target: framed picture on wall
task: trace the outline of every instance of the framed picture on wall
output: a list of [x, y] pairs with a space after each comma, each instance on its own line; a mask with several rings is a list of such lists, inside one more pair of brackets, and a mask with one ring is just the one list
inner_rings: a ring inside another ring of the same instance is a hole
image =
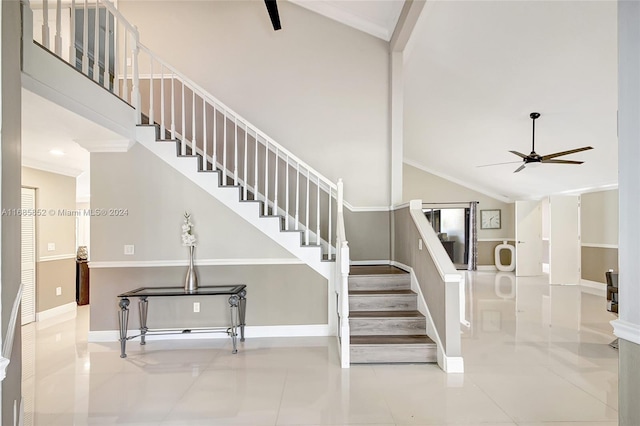
[[501, 209], [492, 209], [488, 210], [480, 210], [480, 225], [481, 229], [501, 229]]

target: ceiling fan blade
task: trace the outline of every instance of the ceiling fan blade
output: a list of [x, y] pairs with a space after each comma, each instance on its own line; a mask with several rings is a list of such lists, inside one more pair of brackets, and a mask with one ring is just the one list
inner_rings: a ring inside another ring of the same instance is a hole
[[544, 160], [544, 158], [541, 162], [545, 164], [550, 164], [548, 163], [555, 164], [581, 164], [584, 162], [583, 161], [563, 160]]
[[277, 5], [276, 0], [264, 0], [267, 8], [272, 25], [275, 31], [280, 30], [281, 26], [278, 9]]
[[476, 166], [478, 168], [493, 166], [499, 165], [510, 164], [520, 163], [523, 161], [517, 160], [519, 161], [515, 161], [496, 163], [488, 164]]
[[594, 148], [590, 146], [586, 146], [588, 147], [584, 147], [566, 151], [554, 153], [552, 154], [542, 156], [542, 161], [545, 161], [553, 158], [570, 154], [584, 151], [589, 150]]
[[516, 151], [508, 151], [524, 159], [527, 158], [527, 155], [521, 153]]
[[514, 173], [518, 173], [519, 172], [525, 168], [526, 164], [522, 164], [519, 168], [514, 171]]

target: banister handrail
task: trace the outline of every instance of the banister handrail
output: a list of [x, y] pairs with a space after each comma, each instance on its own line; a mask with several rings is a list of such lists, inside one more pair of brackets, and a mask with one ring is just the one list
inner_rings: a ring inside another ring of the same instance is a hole
[[189, 86], [189, 88], [214, 105], [219, 110], [224, 110], [228, 115], [233, 117], [244, 125], [245, 129], [250, 129], [255, 135], [260, 137], [274, 148], [276, 148], [281, 158], [287, 157], [297, 163], [305, 169], [322, 180], [322, 183], [326, 185], [329, 189], [337, 190], [337, 185], [324, 176], [319, 172], [292, 153], [287, 149], [259, 129], [248, 120], [222, 102], [188, 77], [160, 58], [153, 51], [143, 44], [139, 43], [139, 48], [168, 70]]
[[116, 7], [112, 3], [107, 0], [99, 0], [112, 14], [118, 18], [118, 22], [123, 25], [128, 29], [135, 34], [139, 35], [137, 27], [128, 22], [128, 21]]

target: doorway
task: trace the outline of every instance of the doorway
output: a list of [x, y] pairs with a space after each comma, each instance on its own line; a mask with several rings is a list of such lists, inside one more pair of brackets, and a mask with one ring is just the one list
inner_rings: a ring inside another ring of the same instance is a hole
[[467, 270], [469, 261], [471, 234], [471, 212], [469, 207], [449, 206], [437, 207], [427, 208], [423, 210], [426, 217], [432, 226], [442, 244], [457, 270]]

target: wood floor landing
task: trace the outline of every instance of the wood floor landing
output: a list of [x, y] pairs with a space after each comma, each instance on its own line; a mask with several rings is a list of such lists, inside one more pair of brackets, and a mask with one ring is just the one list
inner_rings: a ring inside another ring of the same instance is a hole
[[351, 275], [372, 275], [403, 274], [407, 274], [407, 272], [401, 269], [394, 266], [388, 265], [351, 265], [349, 273]]

